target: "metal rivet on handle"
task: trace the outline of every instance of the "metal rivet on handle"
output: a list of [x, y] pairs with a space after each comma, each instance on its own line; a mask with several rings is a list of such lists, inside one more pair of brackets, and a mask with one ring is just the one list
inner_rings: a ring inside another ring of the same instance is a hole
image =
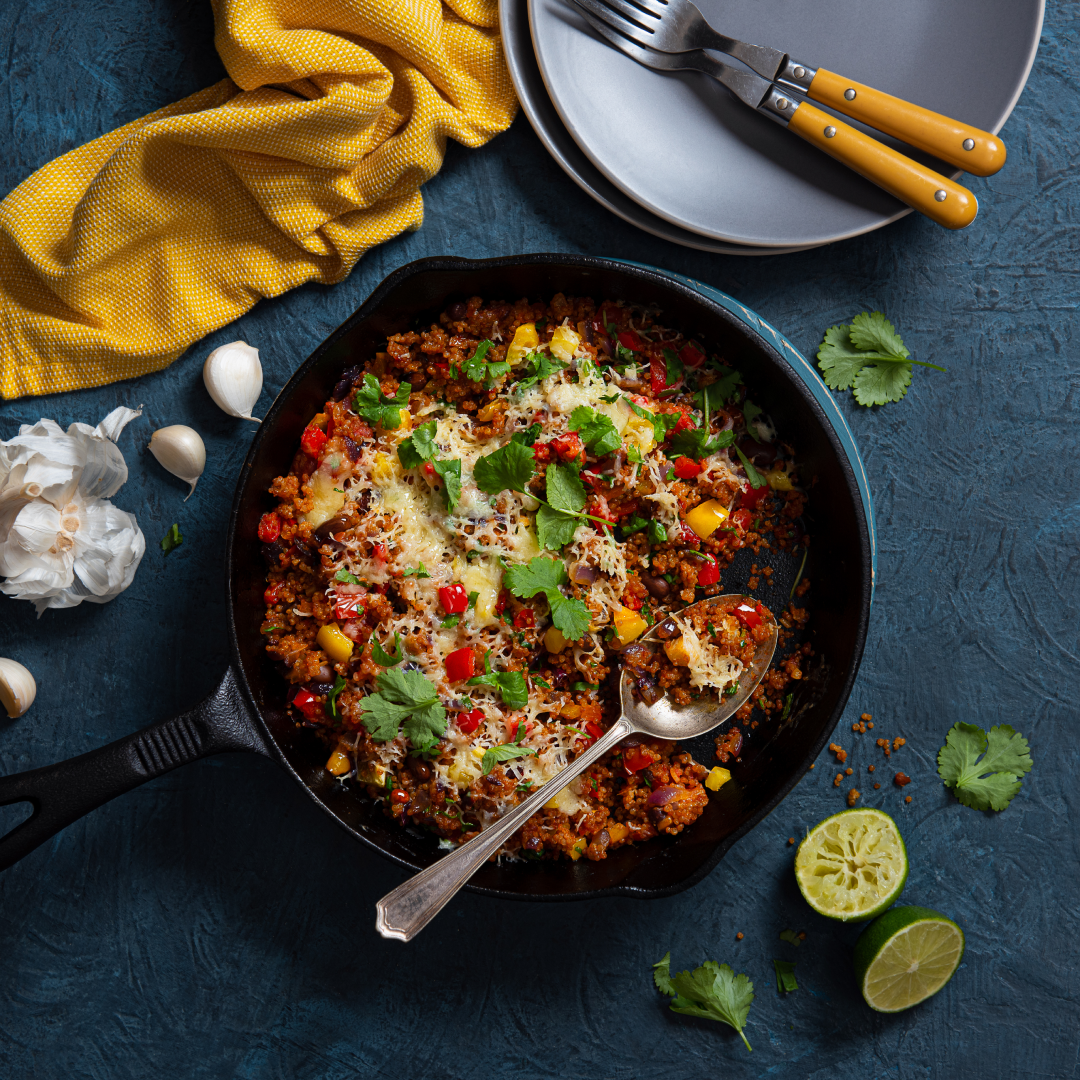
[[824, 129], [824, 133], [825, 137], [831, 139], [836, 135], [836, 128], [830, 125]]
[[975, 140], [968, 138], [963, 141], [962, 146], [966, 151], [970, 151], [974, 149], [975, 145]]
[[940, 202], [944, 202], [947, 197], [947, 193], [944, 189], [940, 189], [935, 192], [935, 197], [936, 201]]
[[786, 110], [789, 106], [790, 102], [785, 98], [779, 98], [776, 103], [777, 108], [782, 111]]
[[856, 91], [852, 88], [848, 88], [844, 93], [845, 99], [849, 101], [855, 99], [856, 95]]
[[793, 73], [795, 77], [800, 79], [804, 77], [806, 73], [805, 69], [801, 66], [796, 66]]

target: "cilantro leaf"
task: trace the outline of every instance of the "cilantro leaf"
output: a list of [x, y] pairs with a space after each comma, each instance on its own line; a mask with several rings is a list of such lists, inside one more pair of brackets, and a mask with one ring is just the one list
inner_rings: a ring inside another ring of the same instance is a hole
[[950, 730], [938, 756], [938, 773], [963, 805], [980, 810], [1003, 810], [1020, 790], [1022, 778], [1033, 766], [1027, 741], [1008, 724], [992, 727], [988, 735], [975, 725], [958, 722]]
[[707, 457], [719, 450], [731, 446], [734, 441], [734, 432], [729, 429], [712, 436], [705, 429], [689, 428], [675, 433], [664, 451], [670, 459], [684, 456], [697, 460]]
[[498, 689], [503, 703], [512, 709], [521, 709], [526, 706], [528, 699], [528, 691], [524, 673], [517, 671], [494, 672], [488, 671], [485, 675], [475, 676], [468, 681], [467, 685], [487, 685]]
[[473, 469], [473, 479], [479, 489], [489, 495], [495, 495], [504, 490], [524, 491], [535, 470], [534, 452], [531, 447], [513, 440], [504, 447], [478, 459]]
[[335, 573], [334, 580], [339, 582], [357, 585], [362, 585], [361, 580], [345, 568], [341, 568]]
[[597, 458], [612, 453], [622, 446], [622, 440], [616, 427], [609, 417], [588, 406], [580, 405], [573, 410], [569, 422], [569, 430], [578, 432], [584, 444]]
[[553, 464], [548, 466], [546, 474], [546, 488], [547, 500], [555, 510], [577, 513], [585, 509], [586, 495], [578, 470], [568, 465]]
[[337, 674], [332, 688], [328, 694], [327, 701], [331, 717], [336, 719], [338, 717], [337, 704], [338, 698], [347, 685], [347, 681], [339, 674]]
[[912, 366], [908, 364], [880, 363], [876, 362], [865, 365], [854, 378], [854, 395], [859, 404], [866, 406], [880, 405], [901, 400], [905, 395], [912, 380]]
[[743, 405], [743, 415], [747, 433], [754, 437], [756, 430], [753, 422], [763, 413], [763, 409], [747, 399]]
[[850, 388], [854, 382], [856, 376], [865, 364], [865, 360], [856, 348], [850, 338], [850, 325], [836, 325], [826, 331], [823, 342], [817, 353], [820, 368], [824, 374], [824, 380], [831, 389], [842, 390]]
[[461, 478], [461, 459], [441, 459], [434, 461], [433, 466], [436, 472], [444, 481], [446, 496], [449, 510], [453, 513], [461, 496], [462, 489]]
[[362, 721], [374, 740], [384, 742], [397, 737], [401, 724], [405, 725], [405, 734], [419, 749], [428, 750], [446, 730], [446, 710], [439, 702], [436, 689], [422, 673], [392, 668], [376, 675], [377, 691], [364, 697], [362, 705]]
[[393, 654], [387, 653], [373, 637], [371, 655], [375, 663], [387, 668], [396, 666], [403, 660], [403, 653], [399, 634], [395, 633]]
[[417, 567], [408, 567], [402, 571], [403, 577], [415, 576], [419, 579], [430, 578], [431, 574], [426, 569], [421, 561]]
[[790, 992], [798, 989], [794, 974], [795, 962], [773, 959], [776, 976], [778, 992]]
[[373, 424], [377, 424], [388, 430], [396, 430], [401, 424], [400, 410], [408, 408], [411, 391], [411, 383], [401, 383], [393, 398], [383, 394], [379, 382], [374, 375], [369, 372], [364, 374], [364, 386], [357, 390], [354, 401], [356, 412], [364, 419]]
[[165, 535], [160, 542], [160, 546], [165, 555], [169, 554], [183, 543], [183, 537], [179, 530], [178, 523], [173, 523]]
[[568, 364], [553, 358], [544, 353], [537, 351], [528, 355], [527, 376], [518, 382], [517, 386], [522, 389], [527, 388], [565, 368]]
[[641, 464], [644, 460], [640, 449], [635, 443], [631, 442], [627, 447], [627, 461], [632, 464]]
[[653, 518], [648, 523], [646, 527], [646, 533], [650, 544], [655, 546], [663, 543], [668, 540], [668, 529], [663, 524]]
[[538, 540], [542, 548], [557, 551], [572, 540], [575, 533], [582, 522], [578, 517], [542, 504], [537, 513], [536, 520]]
[[403, 468], [414, 468], [434, 457], [437, 450], [434, 440], [437, 425], [436, 421], [430, 421], [416, 428], [410, 436], [402, 441], [398, 448], [398, 456]]
[[906, 360], [911, 356], [902, 340], [896, 333], [892, 323], [880, 312], [864, 313], [854, 316], [850, 328], [850, 338], [855, 347], [861, 351], [874, 353]]
[[716, 365], [715, 369], [719, 371], [721, 376], [718, 380], [705, 386], [693, 396], [700, 408], [713, 412], [719, 408], [735, 394], [737, 386], [742, 382], [742, 377], [740, 372], [722, 365]]
[[749, 482], [753, 488], [759, 489], [767, 485], [767, 480], [760, 474], [740, 448], [736, 447], [736, 452], [744, 468]]
[[481, 760], [482, 775], [488, 775], [499, 761], [514, 759], [531, 754], [536, 755], [537, 751], [532, 748], [519, 745], [524, 733], [525, 727], [523, 723], [519, 722], [514, 740], [509, 743], [487, 749]]
[[802, 940], [799, 936], [797, 932], [789, 928], [780, 932], [779, 938], [788, 942], [797, 947], [801, 945]]
[[538, 423], [534, 423], [523, 431], [514, 433], [511, 437], [511, 442], [518, 442], [528, 447], [532, 447], [534, 445], [542, 431], [542, 426]]
[[649, 523], [647, 519], [634, 515], [621, 522], [621, 529], [624, 539], [646, 528]]
[[678, 1013], [726, 1023], [737, 1031], [748, 1050], [752, 1050], [743, 1030], [754, 998], [752, 983], [745, 974], [736, 975], [730, 965], [707, 961], [692, 972], [686, 971], [670, 976], [670, 952], [654, 968], [654, 982], [661, 992], [675, 998], [670, 1006], [671, 1010]]
[[665, 366], [666, 378], [665, 383], [666, 387], [673, 387], [683, 378], [685, 371], [685, 366], [683, 362], [675, 352], [669, 348], [664, 348], [662, 351], [665, 361]]
[[558, 589], [568, 581], [565, 563], [539, 555], [528, 563], [510, 566], [505, 572], [504, 583], [514, 596], [527, 599], [543, 593], [548, 601], [553, 623], [568, 640], [580, 640], [588, 629], [593, 617], [582, 601], [566, 598]]
[[669, 431], [675, 427], [681, 418], [682, 414], [678, 412], [674, 413], [653, 414], [628, 398], [626, 400], [633, 412], [640, 417], [652, 423], [654, 431], [654, 440], [658, 443], [662, 442]]

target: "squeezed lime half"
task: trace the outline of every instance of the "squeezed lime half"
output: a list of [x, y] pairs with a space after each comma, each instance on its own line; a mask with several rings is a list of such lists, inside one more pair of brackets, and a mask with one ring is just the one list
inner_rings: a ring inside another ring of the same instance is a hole
[[951, 979], [963, 956], [965, 944], [963, 932], [952, 920], [934, 910], [913, 906], [890, 909], [865, 928], [856, 945], [854, 957], [855, 971], [863, 997], [871, 1008], [881, 1012], [894, 1013], [910, 1008], [938, 992]]
[[795, 863], [795, 874], [802, 895], [814, 910], [827, 917], [845, 921], [873, 918], [888, 909], [900, 895], [908, 874], [906, 846], [893, 819], [882, 811], [870, 808], [856, 808], [833, 815], [814, 827], [798, 847]]

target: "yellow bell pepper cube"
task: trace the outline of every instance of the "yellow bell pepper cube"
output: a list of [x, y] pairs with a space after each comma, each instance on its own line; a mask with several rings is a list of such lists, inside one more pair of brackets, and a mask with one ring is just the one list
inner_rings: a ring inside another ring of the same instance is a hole
[[707, 539], [729, 516], [729, 510], [716, 500], [709, 500], [700, 504], [687, 513], [685, 521], [700, 539]]
[[771, 489], [779, 491], [789, 491], [793, 489], [793, 485], [791, 479], [785, 471], [781, 469], [768, 470], [765, 475]]
[[340, 629], [336, 623], [322, 626], [317, 634], [316, 642], [333, 662], [342, 663], [348, 660], [352, 655], [354, 644]]
[[685, 667], [689, 666], [690, 657], [682, 635], [676, 639], [670, 640], [664, 643], [664, 651], [670, 661], [675, 665]]
[[326, 764], [327, 771], [336, 776], [343, 776], [352, 770], [352, 764], [350, 758], [339, 750], [335, 750], [331, 755]]
[[567, 326], [559, 326], [554, 332], [549, 345], [550, 353], [558, 360], [568, 363], [573, 357], [581, 339], [579, 335]]
[[567, 640], [561, 631], [552, 625], [546, 632], [544, 638], [544, 644], [547, 651], [550, 654], [556, 655], [562, 652], [567, 646]]
[[647, 630], [648, 625], [639, 613], [625, 606], [622, 606], [614, 612], [614, 622], [616, 633], [621, 644], [625, 645], [639, 637]]
[[587, 846], [587, 840], [584, 838], [579, 838], [570, 849], [568, 853], [571, 860], [576, 861], [583, 855]]
[[732, 778], [729, 770], [719, 767], [713, 767], [705, 779], [704, 783], [705, 787], [712, 791], [717, 791]]
[[520, 324], [507, 351], [506, 358], [509, 363], [514, 364], [521, 360], [527, 353], [535, 349], [539, 343], [539, 337], [534, 322]]
[[629, 834], [629, 829], [627, 825], [617, 822], [609, 822], [606, 827], [609, 837], [611, 843], [615, 843], [624, 839]]

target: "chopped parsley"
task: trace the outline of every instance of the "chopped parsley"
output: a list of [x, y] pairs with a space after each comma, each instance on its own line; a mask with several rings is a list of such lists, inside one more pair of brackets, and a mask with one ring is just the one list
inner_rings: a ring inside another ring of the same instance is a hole
[[165, 555], [167, 555], [180, 546], [183, 542], [183, 537], [179, 530], [178, 523], [173, 523], [170, 528], [160, 542], [160, 546]]
[[421, 561], [417, 567], [408, 567], [403, 570], [403, 577], [415, 576], [419, 579], [430, 578], [431, 574], [427, 570]]
[[938, 753], [938, 771], [945, 784], [962, 804], [974, 809], [1000, 811], [1007, 807], [1021, 787], [1021, 779], [1034, 766], [1026, 739], [1009, 725], [994, 726], [987, 732], [975, 725], [958, 722], [948, 731], [946, 743]]
[[347, 686], [347, 680], [337, 673], [334, 684], [328, 695], [326, 704], [329, 708], [330, 714], [332, 718], [337, 719], [339, 715], [337, 708], [337, 701], [341, 693]]

